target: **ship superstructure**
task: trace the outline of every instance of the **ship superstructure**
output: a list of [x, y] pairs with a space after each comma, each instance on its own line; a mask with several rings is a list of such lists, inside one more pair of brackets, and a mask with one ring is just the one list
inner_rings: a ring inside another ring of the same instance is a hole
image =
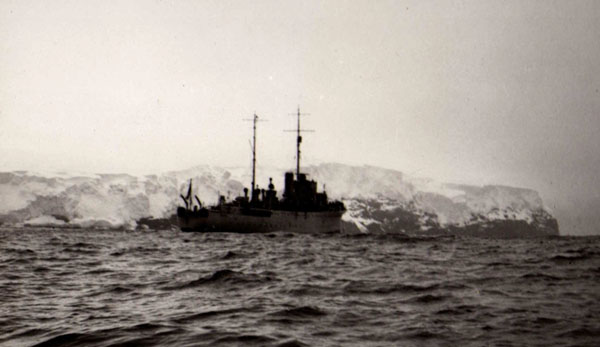
[[296, 161], [296, 172], [285, 172], [284, 192], [280, 200], [270, 177], [267, 189], [258, 189], [255, 182], [256, 174], [256, 127], [259, 117], [255, 114], [253, 118], [253, 135], [252, 152], [253, 156], [251, 189], [244, 188], [244, 195], [236, 197], [233, 201], [227, 201], [224, 196], [220, 196], [217, 205], [206, 207], [202, 206], [199, 198], [195, 195], [196, 205], [192, 197], [192, 181], [190, 180], [187, 196], [180, 195], [186, 206], [177, 208], [178, 223], [182, 231], [189, 231], [256, 232], [288, 231], [312, 233], [327, 232], [336, 232], [341, 230], [341, 217], [346, 210], [344, 204], [340, 201], [329, 201], [326, 192], [318, 192], [317, 182], [308, 179], [306, 174], [300, 171], [300, 146], [302, 141], [300, 123], [301, 112], [298, 107], [297, 116], [296, 142], [297, 146]]

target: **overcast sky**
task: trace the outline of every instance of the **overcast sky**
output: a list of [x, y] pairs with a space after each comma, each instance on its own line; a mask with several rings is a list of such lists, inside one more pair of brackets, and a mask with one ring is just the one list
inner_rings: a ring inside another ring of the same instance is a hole
[[269, 121], [259, 124], [259, 163], [285, 167], [294, 167], [294, 136], [282, 131], [293, 128], [296, 107], [311, 114], [302, 121], [306, 128], [317, 130], [305, 135], [304, 150], [306, 163], [331, 162], [376, 165], [445, 181], [480, 184], [495, 183], [536, 189], [570, 233], [592, 233], [599, 222], [600, 183], [597, 177], [600, 167], [600, 1], [588, 1], [262, 1], [1, 1], [0, 6], [0, 171], [23, 170], [151, 173], [186, 168], [203, 163], [225, 166], [250, 165], [250, 123], [242, 121], [255, 113]]

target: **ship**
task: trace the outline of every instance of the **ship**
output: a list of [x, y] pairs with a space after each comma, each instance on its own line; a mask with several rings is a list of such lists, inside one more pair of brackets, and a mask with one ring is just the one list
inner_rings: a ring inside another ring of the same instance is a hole
[[285, 173], [283, 195], [279, 198], [271, 177], [267, 189], [259, 189], [255, 182], [256, 176], [256, 128], [259, 118], [255, 113], [251, 120], [253, 124], [252, 159], [252, 179], [250, 189], [244, 187], [243, 194], [229, 201], [221, 194], [217, 203], [211, 206], [204, 206], [197, 196], [192, 197], [192, 180], [190, 180], [186, 196], [180, 195], [185, 205], [177, 207], [177, 218], [180, 229], [185, 232], [224, 232], [247, 233], [265, 233], [279, 231], [283, 231], [303, 233], [333, 233], [341, 231], [341, 219], [346, 209], [343, 202], [337, 200], [329, 201], [326, 191], [318, 192], [316, 181], [308, 179], [308, 175], [300, 170], [301, 145], [302, 141], [300, 122], [301, 113], [299, 106], [297, 112], [297, 128], [291, 131], [296, 132], [296, 170]]

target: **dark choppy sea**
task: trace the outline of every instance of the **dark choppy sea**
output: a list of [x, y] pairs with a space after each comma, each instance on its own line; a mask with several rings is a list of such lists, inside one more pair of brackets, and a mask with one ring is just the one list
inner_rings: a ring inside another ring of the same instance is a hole
[[505, 240], [474, 238], [407, 238], [395, 236], [305, 235], [284, 233], [257, 235], [180, 233], [174, 231], [144, 232], [30, 229], [0, 229], [0, 345], [9, 346], [133, 346], [137, 345], [182, 346], [426, 346], [448, 345], [533, 346], [600, 346], [600, 237], [567, 237], [527, 240]]

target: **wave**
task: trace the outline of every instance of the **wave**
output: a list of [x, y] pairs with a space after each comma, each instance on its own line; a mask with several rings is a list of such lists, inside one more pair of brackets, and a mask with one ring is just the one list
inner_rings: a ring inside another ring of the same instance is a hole
[[558, 323], [559, 321], [558, 319], [546, 317], [538, 317], [535, 319], [535, 323], [541, 325], [545, 325]]
[[102, 288], [86, 295], [91, 298], [98, 296], [105, 295], [121, 295], [128, 294], [134, 292], [135, 289], [127, 286], [117, 285], [110, 285], [110, 286]]
[[295, 339], [293, 339], [291, 340], [282, 342], [282, 343], [276, 345], [276, 347], [303, 347], [310, 346]]
[[216, 339], [213, 343], [218, 344], [255, 345], [264, 346], [265, 344], [273, 342], [277, 340], [266, 336], [258, 335], [252, 335], [248, 334], [246, 335], [242, 335], [232, 334], [232, 335]]
[[550, 260], [561, 262], [562, 261], [566, 261], [570, 262], [575, 261], [586, 260], [591, 258], [591, 255], [587, 254], [573, 253], [564, 253], [556, 255], [555, 255], [550, 258]]
[[440, 284], [436, 283], [423, 285], [413, 284], [389, 284], [377, 285], [367, 281], [359, 280], [355, 281], [352, 281], [345, 286], [344, 291], [348, 293], [359, 294], [376, 294], [385, 295], [399, 292], [402, 293], [409, 293], [433, 291], [440, 288]]
[[6, 248], [2, 251], [10, 254], [14, 254], [20, 256], [32, 256], [36, 254], [36, 252], [30, 249], [12, 248]]
[[[104, 346], [126, 346], [149, 345], [159, 345], [174, 344], [179, 340], [178, 336], [187, 332], [183, 329], [175, 326], [147, 322], [129, 326], [114, 328], [100, 329], [87, 332], [68, 332], [54, 336], [34, 345], [34, 347], [83, 346], [100, 344]], [[47, 333], [42, 331], [32, 331], [30, 335], [37, 335]], [[139, 336], [143, 333], [143, 337]]]
[[494, 262], [487, 263], [486, 266], [491, 267], [509, 267], [514, 266], [514, 264], [510, 262], [506, 261], [492, 261]]
[[114, 271], [110, 269], [106, 268], [97, 268], [84, 272], [84, 274], [93, 275], [97, 275], [109, 273], [113, 273]]
[[33, 347], [46, 347], [69, 346], [84, 345], [105, 340], [99, 337], [94, 334], [80, 333], [67, 333], [59, 335], [53, 337], [40, 343], [34, 345]]
[[[15, 331], [10, 329], [10, 322], [6, 321], [0, 321], [3, 326], [9, 326], [8, 335], [0, 339], [0, 344], [6, 341], [17, 340], [33, 337], [46, 334], [48, 330], [37, 328], [31, 328], [27, 327], [27, 328]], [[0, 337], [5, 331], [2, 329], [0, 329]]]
[[264, 275], [254, 274], [246, 274], [228, 269], [215, 271], [211, 276], [204, 277], [185, 283], [173, 286], [169, 286], [163, 289], [171, 290], [191, 288], [200, 286], [215, 285], [226, 285], [230, 286], [241, 285], [260, 285], [277, 279], [270, 273]]
[[62, 252], [67, 253], [74, 253], [92, 255], [100, 253], [98, 249], [79, 248], [70, 246], [69, 247], [65, 247], [62, 251]]
[[241, 308], [230, 308], [232, 309], [214, 310], [206, 311], [187, 315], [173, 319], [174, 322], [179, 323], [188, 323], [199, 320], [203, 320], [211, 318], [214, 318], [219, 316], [232, 314], [247, 311], [247, 309]]
[[450, 298], [452, 296], [445, 295], [426, 294], [422, 295], [418, 295], [410, 298], [404, 301], [404, 302], [409, 303], [420, 303], [425, 304], [444, 301]]
[[229, 251], [219, 259], [225, 260], [232, 259], [240, 257], [240, 254], [237, 253], [233, 251]]
[[304, 284], [300, 286], [289, 289], [282, 292], [293, 297], [306, 296], [312, 296], [330, 293], [333, 289], [329, 287], [322, 286], [310, 284]]
[[385, 233], [350, 233], [341, 235], [342, 238], [353, 239], [363, 239], [376, 240], [384, 242], [393, 241], [399, 243], [420, 243], [425, 242], [425, 243], [434, 241], [439, 242], [453, 242], [459, 237], [451, 234], [445, 235], [423, 235], [407, 234], [400, 232], [387, 232]]
[[555, 281], [564, 279], [561, 277], [551, 275], [544, 273], [537, 272], [535, 273], [528, 273], [521, 276], [521, 278], [526, 279], [538, 279], [546, 281]]
[[415, 329], [415, 331], [404, 335], [404, 336], [408, 338], [421, 340], [422, 339], [440, 339], [446, 337], [442, 334], [440, 334], [427, 329]]
[[51, 270], [50, 268], [43, 266], [38, 266], [33, 269], [34, 274], [35, 273], [43, 273], [50, 272]]
[[593, 337], [595, 338], [600, 337], [600, 328], [578, 327], [579, 328], [575, 328], [565, 331], [561, 332], [557, 334], [557, 337], [580, 338], [583, 337]]
[[451, 307], [444, 308], [437, 311], [436, 314], [443, 315], [457, 315], [470, 314], [478, 311], [484, 308], [483, 306], [477, 305], [463, 305], [465, 304]]
[[266, 321], [274, 322], [279, 324], [288, 325], [294, 325], [298, 323], [307, 323], [316, 319], [318, 319], [327, 315], [327, 312], [318, 307], [314, 306], [301, 306], [299, 307], [294, 307], [285, 309], [270, 313], [268, 316], [270, 317]]
[[272, 314], [273, 316], [293, 318], [304, 317], [315, 317], [324, 316], [328, 314], [321, 309], [315, 306], [302, 306], [300, 307], [296, 307], [278, 311]]

